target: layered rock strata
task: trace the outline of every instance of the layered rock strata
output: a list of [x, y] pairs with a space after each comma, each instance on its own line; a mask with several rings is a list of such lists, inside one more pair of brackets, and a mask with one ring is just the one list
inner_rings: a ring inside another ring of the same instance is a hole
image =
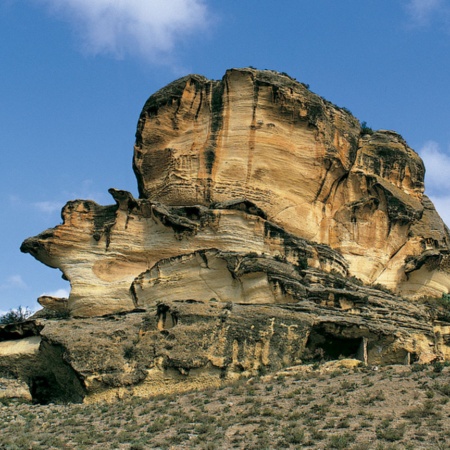
[[[196, 75], [191, 75], [174, 82], [148, 99], [140, 116], [134, 155], [134, 167], [141, 197], [157, 200], [172, 205], [195, 205], [244, 198], [253, 202], [266, 212], [269, 220], [298, 236], [328, 245], [337, 250], [348, 260], [351, 274], [368, 283], [381, 283], [407, 296], [438, 295], [449, 290], [450, 279], [447, 267], [449, 238], [448, 230], [424, 194], [424, 167], [420, 158], [396, 132], [380, 131], [364, 135], [358, 121], [346, 110], [338, 107], [312, 93], [305, 85], [278, 73], [248, 69], [231, 69], [219, 82]], [[420, 273], [404, 272], [405, 260], [425, 255], [430, 249], [437, 253], [442, 263], [435, 270], [417, 269]]]
[[41, 296], [40, 322], [13, 330], [0, 328], [0, 374], [26, 381], [34, 400], [92, 401], [130, 395], [147, 395], [191, 389], [294, 364], [346, 357], [355, 358], [366, 364], [427, 362], [450, 359], [450, 317], [442, 300], [416, 301], [423, 296], [440, 298], [450, 290], [449, 231], [424, 193], [424, 165], [418, 156], [396, 132], [367, 130], [348, 112], [313, 94], [306, 86], [281, 73], [251, 69], [232, 69], [218, 82], [194, 74], [171, 83], [148, 99], [139, 119], [133, 163], [138, 182], [140, 199], [127, 192], [110, 188], [115, 205], [102, 206], [88, 200], [69, 201], [62, 211], [63, 223], [23, 242], [21, 249], [48, 266], [59, 269], [72, 286], [68, 300]]
[[[295, 266], [315, 267], [328, 272], [333, 270], [342, 275], [347, 276], [347, 263], [341, 255], [327, 246], [311, 242], [286, 232], [281, 228], [266, 220], [262, 211], [249, 201], [236, 201], [215, 205], [214, 210], [202, 206], [170, 207], [144, 199], [136, 200], [127, 192], [110, 189], [117, 205], [102, 207], [91, 201], [79, 201], [69, 202], [62, 211], [63, 224], [25, 241], [20, 248], [51, 267], [57, 267], [61, 269], [65, 278], [70, 280], [72, 288], [67, 308], [76, 316], [90, 316], [134, 309], [140, 305], [135, 294], [136, 290], [135, 278], [142, 277], [145, 271], [160, 271], [163, 264], [168, 260], [197, 251], [213, 248], [244, 255], [248, 253], [273, 256], [290, 262]], [[202, 291], [204, 286], [194, 281], [189, 295], [203, 297]], [[221, 301], [246, 301], [230, 292], [222, 297], [217, 295]], [[173, 282], [183, 284], [181, 272], [174, 275]], [[274, 297], [267, 291], [266, 299], [270, 304]], [[184, 257], [182, 264], [186, 264], [188, 257]], [[262, 298], [254, 301], [261, 304]]]
[[[425, 363], [450, 357], [450, 318], [421, 304], [416, 305], [380, 291], [356, 285], [340, 277], [310, 268], [305, 273], [309, 295], [304, 301], [281, 304], [252, 304], [224, 303], [212, 298], [202, 302], [196, 299], [165, 301], [133, 313], [108, 315], [100, 318], [61, 320], [40, 320], [44, 326], [37, 336], [0, 342], [0, 374], [23, 380], [28, 384], [33, 400], [42, 403], [61, 401], [84, 402], [110, 401], [133, 395], [150, 396], [208, 387], [216, 387], [238, 378], [267, 373], [289, 366], [350, 357], [368, 365]], [[284, 286], [294, 294], [296, 288]], [[25, 350], [24, 342], [30, 342]], [[168, 288], [169, 297], [173, 292]]]
[[[71, 201], [62, 209], [63, 224], [23, 243], [22, 248], [49, 266], [59, 268], [71, 283], [69, 308], [75, 315], [94, 315], [133, 308], [133, 297], [131, 290], [133, 280], [162, 260], [208, 248], [245, 253], [250, 252], [285, 257], [292, 262], [305, 250], [295, 247], [301, 239], [317, 250], [303, 255], [309, 265], [351, 274], [370, 284], [380, 283], [400, 294], [414, 299], [425, 295], [440, 296], [450, 289], [448, 230], [423, 192], [424, 165], [419, 157], [398, 134], [388, 131], [364, 133], [359, 123], [347, 110], [339, 108], [314, 94], [304, 85], [282, 74], [250, 69], [228, 70], [222, 81], [213, 81], [197, 75], [188, 76], [174, 82], [148, 98], [139, 119], [133, 163], [141, 198], [136, 200], [127, 192], [110, 189], [117, 205], [100, 206], [90, 201]], [[291, 244], [286, 246], [283, 239], [271, 238], [269, 229], [279, 227]], [[317, 254], [318, 244], [327, 245], [326, 256]]]

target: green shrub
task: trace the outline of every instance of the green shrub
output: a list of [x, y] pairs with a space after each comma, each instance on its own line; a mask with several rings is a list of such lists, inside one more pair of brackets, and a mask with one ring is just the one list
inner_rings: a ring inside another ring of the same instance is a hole
[[422, 364], [414, 363], [416, 364], [411, 365], [411, 372], [420, 372], [425, 370], [426, 368], [426, 366]]
[[373, 134], [373, 129], [368, 126], [366, 121], [362, 121], [364, 122], [361, 122], [361, 133], [362, 135], [369, 134]]
[[347, 108], [346, 107], [342, 107], [341, 110], [350, 115], [353, 115], [351, 111]]
[[294, 427], [296, 428], [285, 430], [284, 435], [285, 433], [285, 441], [289, 444], [300, 444], [304, 441], [305, 437], [305, 433], [304, 430], [298, 427]]
[[20, 306], [16, 309], [12, 309], [0, 317], [0, 324], [12, 324], [22, 322], [28, 319], [32, 315], [32, 311], [27, 307]]
[[355, 441], [356, 437], [354, 434], [347, 432], [348, 433], [334, 435], [330, 437], [329, 444], [329, 448], [333, 449], [337, 449], [341, 450], [349, 448], [349, 444]]
[[445, 364], [444, 363], [440, 361], [437, 361], [433, 363], [433, 372], [436, 373], [441, 373], [443, 370], [445, 366]]
[[391, 442], [401, 440], [405, 434], [406, 428], [406, 424], [402, 423], [396, 427], [392, 426], [389, 426], [385, 428], [379, 427], [376, 431], [377, 438], [389, 441]]
[[433, 387], [443, 395], [450, 397], [450, 383], [442, 384], [441, 385], [436, 383]]

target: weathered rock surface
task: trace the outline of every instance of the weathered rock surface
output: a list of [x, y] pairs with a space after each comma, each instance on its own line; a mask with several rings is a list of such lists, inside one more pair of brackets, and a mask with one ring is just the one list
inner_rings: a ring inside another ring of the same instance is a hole
[[[34, 400], [45, 403], [52, 401], [109, 401], [131, 395], [147, 396], [215, 386], [236, 378], [266, 373], [297, 364], [345, 357], [358, 359], [365, 364], [408, 364], [414, 362], [426, 363], [449, 355], [450, 327], [438, 327], [438, 317], [423, 304], [413, 305], [408, 301], [376, 290], [353, 284], [347, 280], [312, 269], [305, 272], [307, 294], [302, 302], [258, 305], [215, 301], [179, 300], [160, 302], [155, 305], [146, 304], [146, 311], [110, 315], [99, 318], [41, 321], [44, 326], [32, 351], [21, 352], [15, 347], [25, 340], [0, 342], [0, 373], [26, 381]], [[2, 352], [2, 345], [9, 345], [9, 352]]]
[[[58, 267], [63, 271], [64, 277], [70, 280], [72, 288], [67, 308], [76, 316], [90, 316], [129, 310], [138, 306], [133, 291], [135, 287], [134, 280], [144, 272], [162, 264], [162, 261], [201, 250], [212, 248], [245, 254], [250, 252], [277, 256], [298, 266], [299, 263], [327, 271], [333, 270], [347, 276], [347, 263], [339, 253], [324, 245], [317, 244], [294, 236], [264, 219], [261, 212], [248, 201], [214, 206], [221, 209], [210, 209], [201, 206], [185, 207], [169, 207], [146, 200], [136, 200], [128, 192], [110, 190], [116, 201], [117, 205], [103, 207], [89, 201], [71, 201], [62, 209], [63, 224], [25, 241], [21, 248], [51, 267]], [[204, 288], [200, 285], [190, 293], [194, 296]], [[181, 280], [178, 274], [174, 280]], [[240, 301], [238, 296], [233, 301]]]
[[[363, 134], [360, 124], [348, 111], [331, 104], [288, 76], [269, 71], [233, 68], [218, 82], [194, 74], [176, 81], [149, 98], [139, 120], [133, 163], [141, 195], [138, 200], [128, 192], [110, 188], [115, 205], [102, 206], [88, 200], [69, 201], [62, 211], [63, 223], [23, 242], [21, 249], [49, 266], [60, 269], [72, 286], [69, 299], [39, 298], [44, 307], [35, 320], [10, 329], [0, 326], [0, 375], [26, 382], [35, 401], [93, 401], [131, 395], [148, 395], [219, 384], [223, 381], [305, 362], [342, 357], [355, 358], [367, 364], [426, 362], [450, 358], [450, 314], [437, 301], [426, 304], [416, 299], [425, 295], [440, 298], [450, 290], [449, 231], [424, 193], [422, 161], [398, 134], [387, 130]], [[396, 295], [374, 288], [380, 283], [390, 288]]]
[[0, 378], [0, 401], [6, 401], [27, 402], [27, 403], [32, 401], [32, 397], [29, 390], [28, 385], [24, 382], [17, 379]]
[[[430, 271], [423, 270], [417, 277], [403, 271], [405, 259], [419, 256], [430, 248], [437, 251], [442, 259], [448, 258], [449, 232], [424, 194], [424, 165], [419, 157], [398, 134], [384, 130], [362, 136], [359, 122], [347, 111], [337, 107], [309, 91], [304, 85], [278, 73], [248, 69], [231, 69], [221, 81], [213, 81], [197, 75], [191, 75], [176, 81], [149, 98], [140, 117], [135, 148], [134, 163], [141, 196], [174, 205], [208, 204], [238, 198], [248, 199], [266, 212], [268, 219], [296, 235], [314, 241], [327, 244], [341, 252], [350, 263], [350, 273], [369, 283], [379, 282], [407, 296], [438, 295], [450, 289], [450, 277], [445, 263]], [[409, 283], [410, 276], [421, 281]]]
[[[161, 260], [209, 248], [237, 252], [254, 252], [284, 257], [292, 262], [303, 251], [295, 250], [295, 240], [327, 245], [326, 255], [307, 256], [308, 264], [356, 276], [366, 283], [381, 283], [401, 295], [416, 298], [426, 295], [440, 296], [450, 290], [449, 232], [423, 191], [424, 166], [420, 158], [398, 134], [386, 130], [362, 135], [360, 124], [347, 110], [339, 108], [309, 91], [305, 86], [282, 74], [249, 69], [228, 70], [222, 81], [213, 81], [197, 75], [186, 76], [156, 93], [146, 102], [138, 124], [134, 161], [141, 199], [134, 199], [129, 192], [110, 189], [117, 205], [103, 206], [80, 200], [69, 202], [62, 211], [63, 224], [24, 242], [21, 248], [49, 266], [60, 268], [72, 287], [68, 307], [75, 315], [86, 316], [133, 309], [133, 295], [129, 290], [134, 279]], [[286, 255], [285, 244], [277, 245], [278, 237], [271, 238], [268, 229], [277, 227], [293, 243]]]

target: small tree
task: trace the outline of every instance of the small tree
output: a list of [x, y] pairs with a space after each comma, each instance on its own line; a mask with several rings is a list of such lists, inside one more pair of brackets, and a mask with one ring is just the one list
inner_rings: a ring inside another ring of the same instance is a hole
[[0, 324], [11, 324], [25, 321], [32, 315], [32, 311], [27, 307], [20, 306], [16, 309], [12, 309], [0, 317]]
[[362, 121], [364, 122], [361, 122], [361, 133], [362, 135], [367, 134], [373, 134], [373, 129], [368, 126], [366, 121]]

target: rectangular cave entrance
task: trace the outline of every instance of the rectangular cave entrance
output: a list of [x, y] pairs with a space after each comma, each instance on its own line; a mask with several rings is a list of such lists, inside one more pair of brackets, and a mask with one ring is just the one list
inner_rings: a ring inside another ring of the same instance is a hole
[[307, 341], [303, 358], [305, 362], [315, 362], [335, 360], [345, 358], [349, 358], [361, 360], [362, 362], [367, 363], [367, 339], [364, 337], [349, 337], [337, 328], [333, 328], [319, 325], [312, 328]]

